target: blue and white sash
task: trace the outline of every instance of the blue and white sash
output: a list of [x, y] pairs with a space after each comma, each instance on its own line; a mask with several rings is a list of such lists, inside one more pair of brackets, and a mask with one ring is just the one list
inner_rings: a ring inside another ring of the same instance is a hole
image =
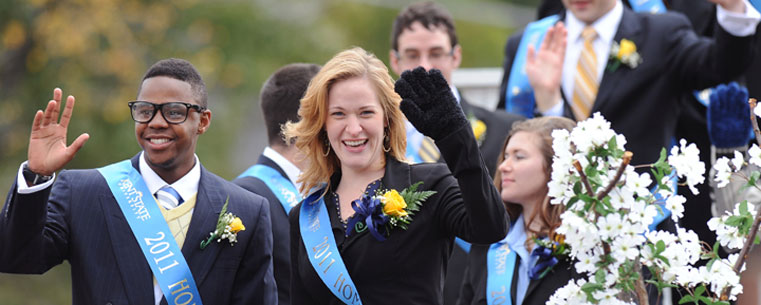
[[761, 0], [750, 0], [750, 3], [755, 7], [757, 11], [761, 11]]
[[633, 11], [638, 12], [649, 13], [654, 14], [665, 13], [667, 10], [662, 0], [629, 0], [629, 4], [631, 5]]
[[349, 305], [362, 304], [356, 288], [339, 253], [325, 205], [322, 195], [325, 190], [319, 190], [308, 196], [301, 205], [299, 222], [302, 239], [310, 262], [315, 271], [323, 282], [338, 299]]
[[487, 304], [492, 305], [512, 305], [511, 290], [514, 272], [517, 260], [517, 253], [511, 250], [507, 242], [500, 242], [491, 245], [487, 253], [487, 281], [486, 294]]
[[533, 46], [537, 51], [548, 29], [554, 25], [560, 17], [556, 15], [551, 15], [540, 20], [529, 23], [524, 31], [522, 38], [516, 53], [510, 73], [505, 94], [506, 99], [505, 108], [506, 112], [516, 113], [524, 116], [531, 119], [534, 115], [535, 102], [533, 89], [530, 85], [525, 69], [528, 46]]
[[105, 179], [133, 233], [161, 289], [169, 304], [201, 304], [201, 298], [188, 265], [169, 228], [159, 209], [158, 204], [140, 175], [133, 167], [130, 160], [126, 160], [97, 169]]
[[284, 177], [276, 170], [268, 166], [260, 164], [256, 164], [242, 173], [238, 178], [247, 177], [253, 177], [259, 179], [264, 182], [269, 189], [273, 192], [280, 202], [285, 211], [286, 215], [290, 212], [291, 208], [297, 205], [302, 200], [301, 196], [293, 183], [288, 179]]

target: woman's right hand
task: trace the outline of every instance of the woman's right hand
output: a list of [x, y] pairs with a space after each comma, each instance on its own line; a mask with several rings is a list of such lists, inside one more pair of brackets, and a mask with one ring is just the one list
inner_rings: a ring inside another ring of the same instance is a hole
[[446, 80], [439, 70], [435, 69], [427, 71], [421, 66], [413, 70], [403, 72], [400, 79], [396, 81], [395, 90], [402, 98], [400, 108], [407, 118], [419, 132], [435, 140], [439, 140], [456, 131], [469, 123], [454, 96], [450, 87]]
[[59, 116], [62, 93], [61, 89], [55, 88], [53, 94], [53, 100], [49, 101], [45, 111], [38, 110], [34, 117], [28, 151], [28, 166], [31, 171], [38, 174], [48, 176], [62, 168], [71, 161], [76, 153], [84, 144], [89, 139], [89, 135], [85, 133], [81, 135], [69, 146], [66, 145], [67, 128], [70, 121], [74, 106], [75, 100], [73, 96], [68, 96], [64, 110], [59, 122], [58, 116]]

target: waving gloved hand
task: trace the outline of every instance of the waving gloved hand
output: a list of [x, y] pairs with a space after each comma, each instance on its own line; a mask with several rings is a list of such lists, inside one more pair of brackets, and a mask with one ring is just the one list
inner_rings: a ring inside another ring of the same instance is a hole
[[439, 70], [433, 69], [427, 72], [421, 66], [413, 70], [403, 72], [400, 79], [396, 81], [395, 90], [402, 98], [400, 108], [407, 118], [417, 130], [435, 140], [439, 140], [456, 131], [469, 123], [457, 102], [446, 80]]
[[747, 90], [733, 82], [727, 85], [722, 84], [716, 87], [710, 97], [710, 102], [707, 114], [708, 128], [709, 136], [712, 144], [718, 148], [727, 148], [738, 147], [746, 145], [750, 139], [751, 125]]

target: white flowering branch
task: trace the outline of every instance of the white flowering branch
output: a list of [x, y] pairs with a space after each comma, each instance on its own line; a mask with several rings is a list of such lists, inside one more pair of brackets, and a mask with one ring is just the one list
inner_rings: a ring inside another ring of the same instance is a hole
[[[661, 210], [669, 213], [676, 224], [683, 215], [686, 199], [670, 187], [676, 175], [693, 193], [697, 193], [696, 185], [704, 182], [704, 164], [700, 161], [698, 147], [683, 140], [668, 153], [663, 149], [659, 160], [649, 165], [651, 173], [637, 173], [630, 163], [633, 156], [624, 149], [626, 138], [614, 132], [598, 112], [579, 124], [571, 131], [557, 130], [552, 133], [554, 154], [548, 192], [552, 204], [562, 204], [565, 209], [561, 216], [562, 222], [555, 232], [564, 236], [577, 272], [586, 278], [571, 281], [552, 296], [547, 304], [648, 304], [645, 282], [652, 284], [660, 290], [666, 287], [684, 287], [690, 294], [684, 297], [681, 303], [725, 304], [743, 291], [738, 279], [744, 259], [738, 253], [722, 260], [718, 255], [718, 246], [704, 250], [703, 243], [694, 232], [677, 226], [676, 233], [649, 230]], [[721, 245], [736, 248], [747, 242], [748, 233], [758, 227], [761, 214], [757, 215], [754, 205], [743, 203], [737, 205], [734, 212], [711, 220], [709, 227], [716, 231]], [[761, 165], [761, 149], [757, 145], [751, 152], [751, 163]], [[706, 266], [693, 267], [701, 257], [711, 259]], [[652, 276], [646, 279], [641, 275], [645, 267]], [[726, 160], [724, 176], [731, 167]], [[649, 186], [654, 183], [658, 186], [653, 192]]]
[[[758, 209], [751, 227], [749, 235], [746, 239], [740, 252], [739, 257], [733, 268], [734, 271], [739, 274], [747, 258], [748, 253], [752, 250], [761, 222], [761, 209]], [[754, 111], [757, 105], [757, 100], [754, 98], [750, 98], [748, 102], [750, 106], [750, 119], [756, 139], [758, 145], [761, 146], [761, 134]], [[726, 287], [722, 292], [720, 299], [724, 301], [728, 299], [729, 287]]]

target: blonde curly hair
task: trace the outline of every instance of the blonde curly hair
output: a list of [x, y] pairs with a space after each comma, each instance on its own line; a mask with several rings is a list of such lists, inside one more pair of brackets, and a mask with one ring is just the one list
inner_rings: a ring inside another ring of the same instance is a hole
[[338, 82], [356, 77], [364, 77], [372, 83], [383, 111], [384, 119], [388, 121], [386, 132], [389, 139], [384, 149], [388, 149], [387, 155], [398, 160], [405, 160], [406, 144], [406, 132], [404, 122], [405, 118], [399, 108], [401, 98], [394, 90], [394, 84], [384, 63], [374, 55], [359, 47], [355, 47], [341, 52], [328, 61], [312, 79], [304, 96], [301, 100], [298, 112], [300, 120], [296, 122], [289, 122], [284, 125], [283, 132], [287, 142], [293, 143], [304, 155], [308, 162], [307, 168], [303, 170], [299, 180], [302, 184], [300, 191], [305, 194], [314, 187], [324, 182], [329, 183], [330, 176], [340, 168], [340, 161], [332, 150], [325, 156], [327, 137], [325, 130], [325, 125], [328, 114], [328, 96], [332, 86]]

